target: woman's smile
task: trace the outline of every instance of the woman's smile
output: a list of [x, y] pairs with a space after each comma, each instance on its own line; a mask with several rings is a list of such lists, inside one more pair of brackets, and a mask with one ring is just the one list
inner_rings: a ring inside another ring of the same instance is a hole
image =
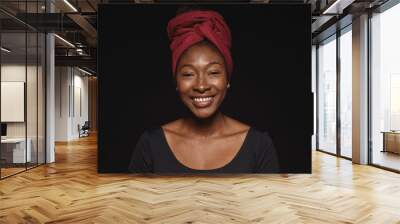
[[214, 101], [214, 96], [201, 96], [197, 97], [192, 97], [193, 105], [198, 108], [203, 108], [211, 106]]

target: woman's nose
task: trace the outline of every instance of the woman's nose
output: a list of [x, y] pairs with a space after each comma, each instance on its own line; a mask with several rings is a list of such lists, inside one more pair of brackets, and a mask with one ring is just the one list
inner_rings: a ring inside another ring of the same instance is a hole
[[199, 75], [196, 80], [196, 82], [194, 86], [194, 90], [201, 92], [204, 92], [210, 89], [210, 87], [208, 83], [207, 78], [202, 75]]

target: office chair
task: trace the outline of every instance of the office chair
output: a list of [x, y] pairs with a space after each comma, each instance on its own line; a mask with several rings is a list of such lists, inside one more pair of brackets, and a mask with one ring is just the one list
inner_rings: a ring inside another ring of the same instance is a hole
[[89, 121], [85, 121], [84, 125], [81, 128], [79, 124], [78, 126], [79, 132], [79, 138], [82, 137], [86, 137], [90, 134], [88, 133], [90, 128]]

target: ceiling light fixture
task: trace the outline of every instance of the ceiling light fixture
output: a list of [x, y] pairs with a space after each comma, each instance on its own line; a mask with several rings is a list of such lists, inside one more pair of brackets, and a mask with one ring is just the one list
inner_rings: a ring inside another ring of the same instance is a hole
[[322, 14], [339, 14], [343, 13], [343, 9], [344, 9], [354, 2], [356, 0], [337, 0], [332, 4], [328, 7], [328, 8], [324, 10]]
[[68, 45], [73, 48], [76, 48], [75, 45], [74, 45], [70, 42], [60, 36], [56, 34], [53, 35]]
[[77, 48], [76, 51], [78, 54], [79, 55], [83, 55], [83, 49]]
[[84, 73], [90, 76], [94, 75], [93, 74], [88, 72], [88, 71], [85, 70], [78, 67], [77, 66], [78, 70], [79, 70]]
[[67, 0], [63, 0], [65, 4], [67, 4], [74, 12], [78, 12], [78, 10]]
[[12, 51], [4, 47], [1, 47], [1, 51], [3, 51], [7, 53], [10, 53]]

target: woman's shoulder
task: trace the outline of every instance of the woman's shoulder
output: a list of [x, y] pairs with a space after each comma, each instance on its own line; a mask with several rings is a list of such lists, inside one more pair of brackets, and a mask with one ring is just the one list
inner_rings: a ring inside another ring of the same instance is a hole
[[252, 127], [242, 122], [230, 117], [225, 115], [225, 118], [229, 128], [228, 129], [232, 132], [238, 134], [248, 132]]
[[265, 130], [261, 130], [256, 127], [252, 126], [250, 128], [253, 135], [254, 136], [258, 138], [270, 138], [270, 136], [269, 132]]
[[162, 130], [160, 126], [156, 126], [154, 127], [150, 127], [143, 131], [139, 137], [136, 142], [136, 147], [138, 147], [146, 153], [150, 153], [151, 154], [153, 150], [156, 150], [164, 147], [164, 138]]
[[242, 123], [238, 125], [238, 129], [236, 130], [242, 130], [242, 132], [247, 132], [246, 139], [245, 141], [247, 142], [246, 146], [248, 146], [253, 149], [252, 150], [256, 151], [260, 150], [264, 150], [266, 146], [269, 147], [273, 147], [273, 143], [268, 131], [262, 130], [254, 126], [250, 126]]
[[261, 130], [253, 126], [250, 129], [249, 133], [251, 136], [253, 142], [258, 143], [256, 144], [262, 147], [263, 147], [266, 145], [272, 145], [272, 142], [273, 144], [270, 134], [267, 132], [269, 131]]
[[278, 152], [275, 147], [272, 139], [267, 131], [261, 131], [253, 126], [251, 129], [251, 152], [253, 152], [256, 159], [256, 166], [254, 172], [257, 173], [278, 173], [280, 169], [279, 166]]
[[248, 137], [248, 142], [247, 146], [249, 147], [251, 152], [258, 158], [259, 157], [263, 157], [267, 156], [268, 157], [276, 157], [276, 149], [274, 145], [274, 143], [270, 135], [267, 131], [263, 131], [252, 126], [249, 132]]

